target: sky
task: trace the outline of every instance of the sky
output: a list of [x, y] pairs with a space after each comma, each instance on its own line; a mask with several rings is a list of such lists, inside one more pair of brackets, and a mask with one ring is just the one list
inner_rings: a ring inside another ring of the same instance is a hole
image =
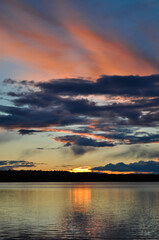
[[51, 170], [89, 171], [115, 173], [159, 173], [159, 34], [159, 0], [111, 0], [75, 0], [0, 0], [0, 98], [0, 170], [14, 169]]

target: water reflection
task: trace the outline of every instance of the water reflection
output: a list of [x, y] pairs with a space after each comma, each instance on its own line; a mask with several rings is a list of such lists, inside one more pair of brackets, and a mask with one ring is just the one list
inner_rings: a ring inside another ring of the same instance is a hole
[[91, 202], [91, 188], [87, 185], [82, 186], [80, 185], [75, 185], [74, 187], [70, 189], [69, 194], [69, 198], [72, 203], [74, 210], [75, 211], [79, 212], [83, 212], [87, 211]]
[[60, 183], [31, 184], [0, 184], [0, 240], [30, 239], [41, 240], [45, 239], [49, 240], [54, 239], [158, 239], [159, 233], [159, 184], [143, 184], [139, 183], [133, 184], [124, 184], [120, 183], [116, 184], [108, 183], [77, 184], [69, 183], [65, 184]]

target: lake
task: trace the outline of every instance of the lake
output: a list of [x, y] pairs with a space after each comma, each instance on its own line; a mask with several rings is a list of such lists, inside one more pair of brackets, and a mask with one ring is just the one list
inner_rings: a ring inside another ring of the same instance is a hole
[[38, 240], [65, 239], [154, 239], [159, 239], [159, 183], [0, 183], [0, 239], [3, 240], [25, 239], [30, 240], [34, 239]]

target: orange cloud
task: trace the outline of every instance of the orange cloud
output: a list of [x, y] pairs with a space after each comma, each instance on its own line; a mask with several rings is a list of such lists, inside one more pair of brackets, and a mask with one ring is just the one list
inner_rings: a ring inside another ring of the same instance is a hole
[[121, 174], [125, 174], [123, 175], [130, 174], [139, 174], [137, 173], [145, 174], [149, 174], [153, 172], [137, 172], [133, 171], [125, 172], [115, 171], [111, 171], [107, 170], [109, 171], [92, 171], [95, 172], [99, 172], [97, 173], [101, 172], [99, 173], [113, 174], [118, 174], [116, 175]]
[[[22, 61], [39, 69], [39, 70], [43, 70], [49, 73], [52, 73], [53, 77], [64, 77], [69, 76], [76, 73], [76, 68], [79, 68], [80, 62], [81, 61], [79, 52], [75, 48], [71, 42], [70, 39], [66, 40], [67, 38], [63, 37], [63, 33], [64, 29], [61, 29], [61, 26], [55, 26], [59, 28], [59, 29], [55, 31], [55, 27], [53, 21], [51, 22], [53, 31], [50, 30], [48, 26], [43, 20], [42, 18], [34, 13], [34, 16], [30, 8], [28, 11], [19, 3], [13, 0], [14, 1], [6, 1], [5, 3], [8, 9], [12, 10], [16, 17], [16, 21], [14, 22], [3, 16], [0, 18], [1, 24], [0, 30], [1, 40], [1, 48], [0, 58], [6, 58], [8, 57]], [[56, 33], [59, 31], [60, 33]]]
[[80, 48], [82, 46], [87, 52], [87, 54], [94, 70], [94, 74], [97, 75], [103, 74], [112, 75], [117, 74], [121, 75], [138, 74], [143, 75], [148, 74], [148, 75], [152, 73], [157, 71], [151, 64], [147, 62], [139, 56], [131, 51], [128, 47], [118, 41], [114, 42], [109, 41], [105, 38], [94, 32], [83, 24], [77, 23], [72, 22], [74, 23], [68, 22], [66, 25], [67, 28], [74, 37], [79, 44]]
[[108, 74], [112, 75], [117, 74], [126, 75], [133, 74], [148, 75], [157, 72], [156, 68], [146, 61], [143, 57], [134, 52], [120, 40], [118, 39], [115, 41], [109, 40], [97, 33], [81, 22], [81, 19], [71, 19], [67, 16], [64, 16], [59, 20], [53, 16], [47, 19], [41, 14], [35, 11], [23, 2], [23, 4], [18, 1], [10, 1], [6, 0], [4, 3], [9, 12], [11, 12], [15, 19], [15, 22], [3, 15], [0, 20], [1, 24], [0, 30], [1, 40], [0, 58], [11, 58], [25, 63], [41, 71], [51, 74], [53, 78], [75, 76], [91, 77], [94, 79], [99, 75], [104, 74]]
[[[72, 61], [67, 61], [67, 56], [65, 60], [65, 58], [62, 52], [58, 51], [58, 49], [56, 49], [52, 48], [49, 52], [45, 49], [37, 47], [22, 41], [16, 37], [11, 35], [11, 34], [6, 32], [2, 29], [0, 29], [1, 41], [1, 46], [3, 46], [1, 50], [0, 58], [12, 57], [10, 58], [15, 59], [16, 59], [27, 63], [36, 67], [41, 69], [46, 72], [54, 74], [53, 76], [59, 76], [55, 74], [58, 72], [64, 76], [71, 74], [71, 70], [76, 67], [76, 63]], [[54, 45], [54, 43], [52, 40], [52, 45]], [[62, 70], [61, 72], [61, 68], [62, 66]], [[38, 41], [37, 46], [39, 43]]]
[[[42, 129], [42, 131], [56, 132], [60, 132], [72, 134], [82, 136], [88, 137], [101, 140], [105, 140], [114, 141], [110, 138], [108, 138], [104, 136], [100, 135], [86, 133], [82, 133], [76, 132], [69, 130], [56, 129], [50, 128], [52, 129]], [[57, 141], [60, 141], [61, 143], [61, 139], [58, 139], [50, 138]]]

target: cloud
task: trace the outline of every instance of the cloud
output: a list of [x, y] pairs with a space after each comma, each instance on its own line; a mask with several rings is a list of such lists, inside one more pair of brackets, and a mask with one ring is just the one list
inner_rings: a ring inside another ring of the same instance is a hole
[[[93, 30], [93, 28], [89, 27], [85, 24], [83, 24], [81, 20], [77, 20], [73, 21], [65, 21], [65, 25], [67, 29], [74, 37], [78, 43], [86, 51], [87, 55], [88, 61], [94, 68], [94, 74], [98, 72], [98, 76], [101, 72], [106, 73], [111, 75], [115, 72], [118, 74], [129, 73], [134, 74], [136, 70], [142, 76], [148, 69], [148, 73], [152, 69], [158, 68], [155, 63], [153, 67], [152, 61], [147, 61], [148, 59], [142, 57], [144, 56], [138, 54], [130, 48], [126, 47], [129, 45], [124, 44], [118, 39], [110, 41], [110, 38], [106, 37], [106, 34], [100, 34]], [[143, 70], [143, 69], [144, 66], [148, 68]]]
[[72, 167], [74, 165], [68, 164], [64, 164], [62, 165], [56, 165], [57, 168], [65, 168]]
[[74, 155], [82, 155], [88, 152], [96, 150], [92, 147], [85, 146], [73, 145], [71, 148], [72, 151]]
[[115, 164], [108, 164], [104, 166], [96, 167], [92, 168], [92, 170], [99, 171], [109, 171], [116, 172], [114, 171], [121, 172], [128, 172], [145, 173], [143, 172], [150, 173], [159, 173], [159, 162], [153, 161], [147, 161], [149, 162], [142, 161], [138, 161], [140, 162], [129, 163], [131, 164], [126, 164], [122, 162]]
[[0, 170], [13, 170], [19, 168], [30, 168], [35, 167], [38, 165], [34, 163], [34, 162], [22, 160], [17, 161], [15, 160], [1, 160], [0, 163]]
[[[23, 74], [24, 80], [18, 81], [6, 75], [3, 88], [9, 89], [7, 95], [3, 100], [0, 106], [0, 127], [21, 135], [24, 141], [25, 135], [33, 135], [44, 132], [49, 132], [51, 137], [57, 141], [65, 141], [63, 147], [70, 147], [74, 153], [79, 154], [99, 148], [108, 147], [124, 144], [138, 144], [159, 142], [159, 136], [157, 130], [159, 123], [159, 70], [156, 38], [158, 31], [158, 13], [156, 3], [122, 3], [103, 0], [101, 4], [96, 4], [97, 1], [86, 1], [82, 5], [79, 0], [75, 5], [72, 0], [66, 4], [56, 1], [39, 1], [39, 4], [34, 4], [33, 1], [6, 0], [0, 2], [0, 33], [1, 37], [0, 58], [6, 61], [6, 66], [14, 62], [15, 70], [13, 74], [15, 78], [16, 71], [19, 75]], [[28, 68], [40, 77], [38, 83], [33, 76], [29, 71], [29, 78], [34, 80], [26, 81]], [[146, 128], [145, 133], [137, 136], [135, 128]], [[25, 156], [29, 156], [39, 151], [34, 149]], [[55, 78], [46, 82], [46, 76]], [[133, 10], [137, 9], [134, 19]], [[8, 67], [3, 71], [8, 73]], [[0, 142], [9, 139], [5, 137]], [[133, 131], [128, 132], [129, 128]], [[69, 134], [73, 136], [64, 136]]]
[[113, 76], [103, 75], [103, 76], [99, 78], [94, 82], [91, 81], [86, 79], [62, 79], [54, 80], [47, 82], [40, 82], [35, 85], [48, 92], [49, 92], [61, 95], [79, 95], [100, 94], [116, 96], [124, 96], [122, 95], [130, 96], [147, 97], [154, 96], [158, 97], [159, 87], [159, 75], [141, 76], [136, 76], [130, 75], [126, 76], [118, 75]]
[[[0, 105], [0, 127], [12, 130], [17, 130], [20, 135], [29, 135], [44, 132], [54, 132], [64, 134], [58, 138], [53, 137], [54, 140], [64, 142], [66, 147], [71, 144], [76, 145], [71, 147], [75, 152], [79, 152], [79, 145], [84, 153], [87, 148], [107, 147], [111, 147], [122, 144], [133, 144], [154, 143], [159, 141], [159, 135], [157, 131], [159, 114], [159, 99], [158, 97], [159, 75], [153, 75], [149, 76], [102, 76], [94, 82], [82, 79], [71, 79], [51, 80], [47, 82], [31, 83], [33, 88], [28, 87], [24, 81], [26, 88], [15, 91], [11, 95], [11, 90], [8, 94], [12, 97], [10, 101], [10, 106]], [[135, 132], [135, 128], [142, 128], [140, 127], [153, 128], [155, 129], [141, 134]], [[15, 81], [10, 80], [6, 82], [15, 88]], [[101, 96], [100, 101], [97, 97]], [[91, 99], [87, 96], [93, 96]], [[69, 134], [69, 136], [64, 135]]]
[[56, 141], [58, 141], [64, 143], [68, 144], [66, 143], [74, 144], [80, 146], [98, 147], [112, 147], [115, 145], [111, 143], [106, 141], [98, 141], [91, 138], [87, 138], [75, 135], [66, 135], [68, 136], [57, 137], [53, 139]]
[[138, 144], [136, 145], [127, 146], [127, 148], [123, 150], [119, 151], [116, 153], [112, 153], [110, 156], [110, 157], [123, 159], [127, 158], [128, 159], [154, 159], [159, 158], [159, 149], [157, 148], [158, 144], [155, 145], [157, 146], [150, 147], [143, 145]]
[[81, 155], [91, 151], [95, 150], [95, 148], [100, 147], [113, 147], [114, 145], [114, 144], [107, 141], [98, 141], [94, 139], [80, 136], [78, 135], [66, 135], [68, 136], [63, 136], [54, 138], [54, 140], [63, 143], [65, 143], [64, 147], [71, 147], [72, 152], [76, 155]]
[[15, 134], [13, 132], [9, 132], [5, 131], [6, 132], [0, 132], [0, 144], [3, 144], [8, 143], [12, 141], [14, 142], [15, 141], [19, 139], [19, 137]]
[[[142, 77], [138, 76], [104, 76], [98, 79], [94, 82], [82, 79], [67, 79], [44, 82], [34, 84], [35, 88], [26, 92], [20, 91], [12, 93], [10, 91], [8, 94], [13, 96], [12, 103], [16, 106], [0, 106], [1, 111], [8, 115], [0, 115], [0, 125], [13, 128], [16, 127], [27, 128], [36, 127], [48, 127], [52, 125], [60, 125], [58, 126], [77, 124], [88, 124], [91, 119], [89, 118], [98, 118], [101, 123], [105, 119], [113, 124], [132, 126], [157, 126], [158, 124], [157, 120], [159, 113], [159, 100], [158, 96], [159, 76], [155, 75]], [[109, 99], [104, 101], [101, 105], [97, 104], [96, 99], [96, 95], [109, 96]], [[129, 100], [124, 100], [121, 102], [119, 98], [113, 104], [110, 100], [115, 96], [127, 97]], [[94, 98], [94, 102], [86, 97], [93, 94]]]
[[13, 85], [17, 83], [17, 81], [13, 79], [9, 78], [5, 79], [4, 79], [3, 83], [6, 84], [13, 84]]
[[19, 134], [24, 135], [32, 135], [36, 133], [43, 132], [39, 130], [40, 131], [36, 130], [33, 130], [29, 129], [31, 130], [25, 129], [20, 129], [18, 130]]
[[71, 115], [65, 111], [63, 111], [67, 113], [66, 114], [64, 118], [63, 112], [59, 109], [51, 109], [53, 108], [47, 109], [43, 108], [42, 110], [41, 108], [34, 110], [36, 109], [31, 108], [7, 106], [0, 106], [0, 111], [6, 114], [4, 115], [0, 114], [0, 126], [6, 128], [12, 129], [19, 128], [31, 128], [36, 127], [34, 128], [43, 127], [48, 127], [54, 125], [63, 125], [76, 124], [84, 122], [84, 119], [79, 118], [75, 116]]
[[35, 85], [35, 84], [34, 80], [22, 80], [18, 81], [14, 79], [8, 78], [7, 78], [3, 80], [3, 84], [7, 84], [16, 85], [20, 87], [21, 86], [27, 86], [27, 87]]
[[40, 147], [35, 149], [40, 150], [56, 150], [61, 148], [62, 147], [52, 148], [44, 148]]
[[[17, 107], [26, 106], [39, 110], [45, 109], [47, 115], [49, 111], [48, 107], [55, 117], [60, 110], [64, 112], [65, 118], [70, 115], [70, 122], [72, 117], [76, 115], [85, 116], [85, 122], [87, 116], [94, 117], [98, 114], [99, 117], [107, 118], [110, 123], [115, 117], [119, 125], [157, 125], [156, 119], [158, 118], [158, 114], [159, 100], [158, 96], [159, 88], [159, 75], [152, 75], [150, 76], [104, 76], [98, 79], [94, 82], [82, 79], [69, 79], [57, 80], [38, 83], [33, 86], [40, 88], [40, 90], [31, 91], [23, 93], [16, 94], [16, 98], [12, 100]], [[98, 95], [110, 97], [101, 105], [97, 105], [96, 98]], [[114, 96], [119, 98], [113, 104], [111, 100]], [[91, 95], [95, 96], [93, 101], [87, 97]], [[8, 94], [13, 96], [16, 93], [9, 92]], [[123, 97], [122, 103], [119, 97]], [[55, 111], [58, 107], [59, 111]]]
[[104, 136], [109, 139], [113, 139], [121, 143], [130, 144], [130, 145], [133, 144], [141, 144], [148, 143], [146, 144], [153, 143], [158, 143], [159, 141], [159, 134], [153, 133], [142, 132], [137, 134], [138, 133], [135, 133], [131, 132], [130, 134], [126, 133], [126, 128], [124, 131], [124, 128], [122, 133], [106, 134]]
[[[90, 8], [95, 7], [95, 3], [83, 4], [86, 6], [83, 10], [78, 7], [78, 11], [73, 7], [74, 14], [70, 13], [70, 6], [65, 5], [63, 12], [63, 5], [58, 2], [47, 2], [47, 9], [42, 0], [37, 8], [32, 2], [9, 1], [7, 0], [0, 3], [0, 17], [1, 27], [0, 31], [1, 37], [1, 57], [13, 58], [28, 65], [57, 77], [74, 75], [78, 76], [81, 75], [94, 77], [103, 74], [120, 74], [124, 75], [131, 74], [150, 74], [158, 72], [158, 66], [154, 47], [154, 42], [151, 37], [153, 31], [145, 36], [138, 25], [133, 28], [121, 27], [118, 22], [125, 23], [125, 19], [121, 22], [121, 15], [119, 18], [119, 13], [109, 16], [112, 10], [111, 6], [105, 3], [105, 9], [111, 9], [105, 12], [105, 17], [99, 15], [95, 12], [96, 17], [92, 18], [92, 25], [86, 18], [90, 19]], [[129, 43], [132, 41], [131, 32], [140, 37], [144, 43], [145, 49], [136, 36], [135, 42]], [[134, 18], [126, 18], [130, 25], [134, 24]], [[154, 15], [154, 11], [149, 10], [148, 14]], [[155, 18], [151, 25], [155, 26]], [[123, 34], [124, 29], [127, 29], [126, 34]], [[112, 26], [114, 20], [116, 24]], [[127, 5], [126, 9], [130, 11]], [[82, 16], [85, 11], [85, 17]], [[144, 12], [142, 8], [141, 14]], [[97, 29], [97, 21], [99, 26]], [[135, 28], [135, 32], [131, 31]], [[140, 15], [140, 22], [142, 18]], [[103, 9], [98, 10], [103, 11]]]

